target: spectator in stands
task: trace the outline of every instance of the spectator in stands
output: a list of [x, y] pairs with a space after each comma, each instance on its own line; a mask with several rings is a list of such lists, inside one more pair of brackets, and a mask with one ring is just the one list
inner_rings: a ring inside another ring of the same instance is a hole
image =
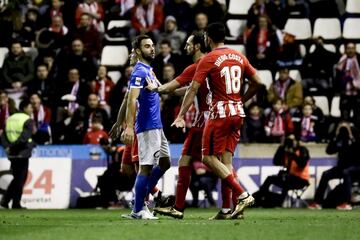
[[[256, 200], [256, 204], [259, 206], [270, 207], [280, 207], [285, 199], [288, 191], [294, 189], [301, 189], [309, 185], [309, 181], [310, 177], [309, 172], [309, 163], [310, 157], [308, 149], [304, 146], [301, 145], [294, 135], [289, 135], [283, 144], [279, 146], [273, 159], [273, 164], [276, 166], [282, 166], [283, 168], [278, 174], [267, 177], [263, 184], [260, 187], [258, 192], [253, 194]], [[281, 188], [281, 195], [276, 200], [270, 197], [271, 196], [270, 185], [274, 185]]]
[[115, 86], [115, 85], [111, 79], [107, 74], [107, 70], [106, 66], [102, 65], [98, 67], [98, 73], [96, 79], [90, 82], [90, 89], [91, 93], [95, 93], [98, 97], [100, 101], [100, 105], [104, 107], [109, 109], [109, 102], [110, 94], [113, 90]]
[[29, 85], [28, 94], [29, 96], [36, 93], [38, 95], [39, 95], [42, 100], [42, 102], [46, 105], [50, 107], [55, 107], [55, 103], [56, 99], [55, 98], [56, 94], [55, 79], [51, 78], [49, 75], [48, 67], [44, 64], [41, 64], [37, 66], [36, 77], [30, 87]]
[[[341, 121], [336, 128], [335, 137], [331, 139], [326, 149], [326, 154], [333, 154], [337, 153], [338, 160], [337, 165], [330, 169], [323, 172], [318, 186], [315, 193], [314, 202], [308, 207], [311, 209], [321, 209], [324, 199], [325, 192], [327, 188], [328, 183], [331, 179], [342, 178], [344, 177], [344, 170], [350, 167], [355, 166], [359, 164], [358, 155], [359, 151], [358, 149], [358, 145], [355, 138], [356, 134], [354, 134], [355, 129], [352, 128], [349, 122]], [[349, 208], [349, 206], [344, 205], [342, 206], [338, 206], [339, 208], [344, 209]], [[340, 195], [339, 198], [343, 198]]]
[[33, 93], [30, 97], [30, 101], [33, 107], [33, 112], [31, 116], [30, 117], [34, 120], [35, 124], [37, 130], [34, 136], [34, 139], [36, 143], [41, 144], [51, 143], [52, 142], [51, 137], [51, 130], [50, 126], [51, 118], [51, 110], [46, 106], [42, 104], [42, 101], [40, 97], [37, 93]]
[[260, 16], [257, 23], [252, 29], [247, 41], [246, 46], [246, 52], [250, 62], [254, 65], [253, 66], [259, 69], [269, 69], [274, 72], [275, 68], [276, 56], [280, 46], [275, 27], [270, 24], [268, 17], [264, 16]]
[[[71, 49], [69, 52], [61, 52], [58, 57], [58, 62], [57, 64], [60, 74], [65, 74], [69, 72], [69, 69], [75, 68], [79, 71], [81, 79], [87, 82], [93, 80], [96, 76], [97, 64], [95, 59], [89, 52], [85, 50], [83, 42], [79, 39], [72, 40]], [[59, 78], [63, 78], [65, 77], [60, 75]]]
[[81, 16], [79, 25], [75, 33], [75, 38], [79, 39], [83, 42], [84, 46], [85, 49], [94, 57], [98, 59], [99, 59], [101, 53], [102, 47], [102, 37], [100, 33], [95, 27], [92, 23], [92, 17], [87, 13], [83, 13]]
[[49, 26], [51, 24], [53, 17], [58, 16], [64, 17], [64, 7], [63, 9], [64, 2], [61, 0], [51, 0], [51, 2], [50, 6], [45, 13], [43, 17], [44, 22], [45, 26]]
[[261, 16], [268, 15], [267, 12], [267, 5], [265, 1], [266, 0], [255, 0], [255, 1], [250, 7], [248, 11], [247, 18], [247, 28], [251, 29], [258, 22], [258, 18]]
[[171, 0], [166, 3], [164, 7], [164, 11], [166, 16], [174, 16], [177, 21], [178, 30], [186, 33], [189, 33], [192, 24], [193, 14], [190, 4], [184, 0]]
[[4, 90], [0, 89], [0, 135], [1, 135], [5, 128], [5, 125], [7, 118], [17, 111], [14, 100], [8, 97], [7, 93]]
[[285, 12], [287, 13], [289, 18], [292, 17], [305, 18], [309, 18], [310, 13], [309, 6], [307, 2], [303, 0], [286, 0]]
[[119, 109], [125, 95], [127, 91], [130, 78], [133, 68], [133, 66], [129, 65], [127, 65], [124, 70], [123, 74], [119, 80], [115, 85], [114, 89], [113, 90], [110, 94], [110, 100], [109, 98], [111, 109], [111, 114], [112, 120], [116, 121], [117, 113]]
[[[354, 43], [351, 42], [346, 44], [345, 50], [345, 54], [341, 56], [340, 60], [336, 65], [335, 89], [340, 92], [340, 104], [341, 118], [344, 120], [349, 121], [353, 120], [356, 127], [360, 127], [360, 64], [360, 56], [356, 52], [356, 47]], [[351, 119], [351, 111], [353, 111], [353, 119]]]
[[66, 108], [68, 113], [72, 114], [79, 106], [83, 106], [86, 104], [87, 98], [89, 92], [88, 87], [88, 85], [84, 83], [80, 80], [80, 75], [78, 69], [74, 68], [73, 68], [68, 71], [68, 77], [66, 82], [62, 84], [62, 89], [60, 89], [61, 99], [67, 101], [68, 103]]
[[105, 140], [108, 142], [109, 137], [107, 132], [103, 130], [104, 128], [102, 124], [102, 116], [99, 114], [96, 114], [92, 115], [91, 123], [92, 123], [90, 128], [85, 135], [83, 141], [84, 144], [100, 144], [102, 140], [103, 141]]
[[[259, 83], [259, 88], [256, 94], [250, 99], [245, 103], [245, 107], [247, 107], [251, 105], [249, 104], [256, 103], [260, 108], [265, 109], [271, 107], [271, 103], [270, 105], [267, 99], [267, 95], [268, 93], [265, 85], [261, 83]], [[246, 78], [243, 84], [242, 91], [246, 92], [249, 87], [249, 84]]]
[[160, 51], [158, 55], [157, 55], [152, 63], [153, 68], [155, 73], [158, 77], [161, 82], [163, 82], [162, 76], [163, 74], [163, 69], [165, 64], [170, 63], [174, 65], [172, 66], [176, 66], [175, 70], [175, 74], [177, 75], [183, 70], [183, 66], [181, 56], [177, 54], [172, 52], [172, 48], [171, 43], [169, 40], [165, 39], [160, 43]]
[[266, 142], [265, 125], [265, 120], [263, 115], [262, 110], [259, 105], [255, 102], [254, 102], [249, 105], [247, 117], [245, 118], [245, 122], [244, 127], [242, 132], [244, 142], [255, 143], [262, 143]]
[[136, 35], [141, 34], [146, 34], [152, 37], [157, 41], [160, 31], [162, 25], [164, 20], [164, 16], [162, 6], [158, 4], [151, 0], [141, 0], [131, 11], [131, 21], [132, 27], [129, 32], [130, 39], [133, 40]]
[[118, 12], [118, 14], [121, 18], [130, 19], [131, 16], [130, 15], [131, 10], [135, 5], [135, 0], [116, 0], [114, 1], [116, 5], [111, 8], [110, 12]]
[[[162, 40], [166, 39], [170, 41], [173, 53], [181, 54], [182, 46], [184, 41], [186, 37], [186, 33], [178, 30], [177, 27], [177, 22], [174, 16], [167, 16], [165, 20], [165, 32], [161, 33], [159, 37], [158, 42], [162, 42]], [[159, 49], [159, 45], [158, 48], [156, 49]]]
[[294, 123], [296, 136], [298, 136], [302, 142], [306, 142], [317, 141], [318, 139], [318, 135], [316, 132], [316, 125], [318, 125], [317, 121], [313, 115], [313, 110], [312, 105], [308, 103], [304, 103], [302, 107], [302, 111], [300, 115], [298, 116], [293, 116], [292, 120]]
[[315, 92], [320, 94], [329, 95], [330, 88], [330, 84], [333, 76], [333, 67], [336, 62], [336, 54], [325, 49], [323, 40], [322, 36], [314, 38], [315, 47], [314, 51], [310, 53], [305, 56], [301, 71], [302, 83], [304, 90], [307, 94]]
[[285, 104], [285, 108], [289, 110], [291, 114], [296, 112], [297, 108], [301, 106], [303, 101], [303, 96], [302, 87], [300, 82], [296, 81], [289, 76], [289, 69], [285, 68], [281, 68], [279, 71], [279, 79], [271, 84], [268, 93], [268, 101], [273, 104], [279, 99], [283, 100]]
[[3, 47], [8, 47], [11, 43], [13, 39], [14, 35], [16, 35], [17, 30], [21, 31], [22, 25], [22, 17], [20, 12], [19, 9], [10, 9], [10, 8], [6, 6], [2, 6], [1, 8], [0, 6], [0, 27], [1, 31], [0, 38], [0, 46]]
[[98, 2], [98, 0], [84, 0], [84, 2], [79, 4], [76, 10], [76, 21], [77, 25], [79, 25], [81, 20], [81, 16], [85, 13], [92, 17], [92, 24], [99, 32], [103, 33], [105, 32], [105, 28], [103, 20], [104, 20], [104, 11], [102, 7], [101, 3]]
[[53, 47], [61, 48], [67, 45], [68, 44], [69, 34], [70, 36], [68, 28], [64, 25], [63, 21], [63, 17], [60, 15], [54, 15], [51, 20], [51, 24], [49, 28], [48, 29], [49, 32], [53, 33], [53, 37], [55, 42], [54, 44], [55, 46]]
[[328, 128], [324, 114], [321, 108], [319, 108], [316, 104], [315, 100], [313, 96], [305, 96], [304, 99], [303, 103], [306, 104], [310, 104], [312, 107], [312, 118], [316, 121], [315, 130], [316, 135], [319, 137], [319, 140], [324, 140], [328, 137], [326, 136]]
[[303, 61], [300, 50], [300, 44], [296, 41], [295, 40], [295, 33], [285, 32], [284, 31], [283, 36], [282, 44], [279, 50], [276, 64], [281, 67], [294, 68], [300, 68], [300, 65], [301, 67]]
[[285, 138], [285, 137], [294, 132], [294, 126], [292, 121], [291, 116], [287, 110], [283, 100], [279, 99], [274, 102], [271, 112], [267, 115], [265, 123], [265, 131], [266, 135], [268, 138], [269, 142], [282, 142]]
[[36, 8], [29, 8], [25, 16], [25, 22], [24, 22], [22, 30], [20, 34], [23, 41], [26, 46], [35, 46], [35, 36], [37, 32], [41, 29], [40, 15], [38, 9]]
[[193, 11], [195, 15], [198, 13], [204, 13], [208, 16], [209, 22], [209, 23], [218, 22], [223, 22], [225, 17], [225, 12], [223, 6], [216, 0], [198, 0], [198, 1], [193, 8]]
[[26, 56], [23, 50], [21, 42], [14, 40], [11, 44], [8, 55], [5, 59], [2, 68], [2, 77], [3, 81], [0, 85], [5, 88], [14, 90], [18, 92], [25, 90], [22, 88], [26, 86], [33, 80], [34, 74], [34, 67], [32, 59], [30, 57]]
[[195, 25], [193, 30], [198, 31], [205, 31], [206, 28], [208, 24], [208, 16], [204, 13], [200, 13], [202, 12], [195, 14]]

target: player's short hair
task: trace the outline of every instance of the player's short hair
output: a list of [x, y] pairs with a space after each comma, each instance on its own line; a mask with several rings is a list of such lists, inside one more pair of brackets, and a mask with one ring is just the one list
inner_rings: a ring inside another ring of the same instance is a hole
[[193, 40], [192, 40], [194, 45], [196, 44], [200, 44], [200, 51], [203, 53], [207, 52], [207, 46], [205, 40], [205, 35], [203, 31], [194, 31], [191, 35], [193, 36]]
[[220, 43], [225, 41], [225, 38], [226, 32], [224, 24], [219, 22], [217, 22], [209, 24], [206, 30], [208, 37], [210, 37], [214, 43]]
[[136, 49], [140, 49], [141, 44], [142, 40], [147, 39], [151, 39], [150, 36], [144, 34], [136, 36], [134, 40], [132, 42], [132, 48]]
[[27, 106], [31, 105], [31, 103], [29, 99], [27, 97], [26, 99], [22, 100], [19, 105], [19, 109], [20, 111], [24, 111]]

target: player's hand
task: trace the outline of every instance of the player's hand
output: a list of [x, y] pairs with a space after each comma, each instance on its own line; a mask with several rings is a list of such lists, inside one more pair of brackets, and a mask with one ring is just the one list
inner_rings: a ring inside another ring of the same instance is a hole
[[174, 122], [173, 122], [171, 126], [175, 126], [177, 128], [185, 128], [185, 120], [181, 117], [177, 117]]
[[131, 145], [133, 143], [134, 139], [134, 129], [132, 128], [126, 127], [121, 136], [121, 140], [124, 144], [129, 145]]
[[116, 122], [112, 127], [109, 133], [110, 138], [114, 140], [118, 138], [120, 134], [121, 130], [121, 125]]
[[146, 89], [150, 90], [151, 91], [152, 91], [158, 87], [159, 86], [148, 77], [146, 77], [146, 80], [147, 84]]

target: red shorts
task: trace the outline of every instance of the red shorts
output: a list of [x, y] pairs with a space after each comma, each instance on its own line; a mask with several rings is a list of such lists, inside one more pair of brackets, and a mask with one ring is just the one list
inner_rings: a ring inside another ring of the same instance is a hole
[[122, 164], [132, 165], [134, 162], [138, 162], [139, 161], [138, 154], [138, 147], [136, 135], [135, 136], [134, 141], [132, 145], [126, 145], [125, 148], [122, 158]]
[[183, 146], [182, 155], [185, 156], [183, 155], [191, 156], [193, 160], [197, 160], [201, 161], [202, 157], [201, 150], [201, 144], [203, 132], [204, 128], [192, 127], [189, 132]]
[[232, 153], [234, 153], [238, 142], [240, 138], [240, 129], [243, 123], [243, 118], [239, 116], [235, 116], [231, 117], [214, 119], [209, 119], [206, 123], [202, 139], [202, 154], [205, 156], [209, 156], [213, 155], [217, 156], [223, 154], [226, 150]]

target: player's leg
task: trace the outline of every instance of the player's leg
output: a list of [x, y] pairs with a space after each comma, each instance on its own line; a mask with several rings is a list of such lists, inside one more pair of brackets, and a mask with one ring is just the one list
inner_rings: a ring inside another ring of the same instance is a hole
[[148, 193], [150, 193], [156, 185], [158, 181], [170, 167], [170, 152], [168, 142], [166, 138], [162, 129], [157, 129], [149, 131], [152, 141], [154, 145], [159, 145], [158, 151], [155, 151], [153, 155], [155, 159], [155, 162], [158, 162], [158, 164], [154, 166], [151, 172], [148, 185]]

